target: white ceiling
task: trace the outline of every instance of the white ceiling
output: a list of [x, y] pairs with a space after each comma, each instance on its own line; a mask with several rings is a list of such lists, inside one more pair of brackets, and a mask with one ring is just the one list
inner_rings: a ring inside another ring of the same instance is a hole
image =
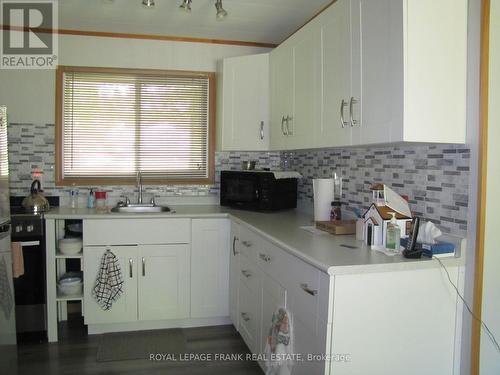
[[182, 0], [155, 0], [155, 7], [151, 8], [144, 7], [139, 0], [59, 0], [59, 28], [64, 29], [162, 35], [259, 42], [264, 43], [280, 43], [295, 31], [332, 0], [223, 0], [223, 5], [229, 15], [221, 21], [216, 20], [215, 13], [214, 0], [193, 0], [191, 13], [182, 12], [178, 7]]

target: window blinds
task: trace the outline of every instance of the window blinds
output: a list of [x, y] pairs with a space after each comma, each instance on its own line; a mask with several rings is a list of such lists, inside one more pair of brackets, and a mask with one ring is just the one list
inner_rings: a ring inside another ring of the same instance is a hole
[[63, 178], [79, 179], [94, 178], [132, 178], [140, 170], [145, 178], [156, 179], [206, 179], [209, 174], [208, 148], [209, 142], [209, 77], [198, 74], [189, 75], [169, 74], [101, 73], [97, 72], [65, 71], [63, 77], [62, 108], [62, 156]]

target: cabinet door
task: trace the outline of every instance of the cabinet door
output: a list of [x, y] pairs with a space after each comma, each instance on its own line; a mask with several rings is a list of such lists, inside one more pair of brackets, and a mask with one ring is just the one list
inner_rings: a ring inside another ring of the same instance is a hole
[[347, 146], [351, 144], [351, 127], [349, 121], [349, 102], [351, 94], [351, 39], [350, 0], [339, 0], [328, 8], [320, 17], [322, 52], [322, 80], [323, 84], [322, 109], [322, 120], [318, 131], [317, 142], [317, 147]]
[[467, 40], [468, 26], [467, 21], [469, 0], [406, 0], [404, 12], [405, 20], [404, 28], [405, 46], [404, 50], [405, 70], [404, 141], [465, 143], [466, 137], [467, 97]]
[[289, 113], [291, 118], [288, 125], [289, 135], [287, 142], [287, 149], [308, 148], [315, 147], [316, 131], [320, 124], [321, 96], [321, 39], [319, 27], [317, 23], [311, 23], [293, 37], [292, 41], [294, 46], [293, 51], [294, 67], [293, 82], [293, 113]]
[[294, 70], [293, 63], [293, 46], [289, 43], [285, 42], [270, 53], [271, 83], [271, 149], [276, 150], [280, 150], [285, 149], [288, 136], [284, 119], [288, 116], [293, 118], [293, 74]]
[[195, 318], [229, 316], [229, 292], [230, 230], [229, 220], [225, 219], [192, 219], [191, 273], [192, 277], [191, 282], [191, 317]]
[[223, 64], [223, 89], [222, 98], [223, 102], [222, 123], [222, 151], [236, 150], [257, 151], [269, 149], [269, 93], [270, 89], [269, 74], [269, 53], [224, 59]]
[[260, 328], [260, 344], [259, 348], [261, 353], [264, 352], [268, 335], [272, 320], [272, 316], [278, 307], [286, 307], [286, 290], [277, 282], [269, 276], [263, 273], [262, 274], [262, 286], [261, 290], [262, 298], [262, 316]]
[[189, 317], [190, 269], [189, 264], [190, 253], [189, 245], [139, 245], [138, 270], [139, 287], [138, 294], [138, 310], [139, 320], [156, 320], [186, 318]]
[[230, 235], [231, 243], [230, 264], [229, 267], [230, 272], [229, 289], [229, 312], [231, 320], [236, 329], [239, 330], [239, 286], [240, 266], [239, 262], [240, 258], [239, 224], [231, 221], [231, 231]]
[[[84, 314], [85, 324], [132, 322], [137, 320], [137, 246], [113, 246], [109, 247], [101, 246], [86, 246], [83, 250], [84, 292]], [[92, 295], [92, 293], [101, 263], [102, 257], [108, 248], [118, 257], [124, 283], [123, 288], [123, 293], [109, 310], [103, 310], [96, 301]]]
[[[260, 332], [261, 310], [261, 302], [260, 289], [256, 292], [252, 291], [243, 281], [240, 281], [239, 304], [240, 309], [239, 324], [239, 332], [252, 353], [256, 353], [260, 348]], [[261, 277], [257, 275], [256, 277]]]
[[388, 142], [402, 139], [403, 89], [403, 53], [402, 2], [398, 0], [352, 0], [351, 18], [352, 28], [352, 53], [353, 57], [352, 96], [355, 101], [352, 106], [353, 121], [353, 144], [364, 144]]

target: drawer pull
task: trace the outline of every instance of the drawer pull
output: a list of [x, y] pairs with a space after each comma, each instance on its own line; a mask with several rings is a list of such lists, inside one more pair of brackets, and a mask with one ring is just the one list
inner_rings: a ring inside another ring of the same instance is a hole
[[133, 262], [132, 258], [129, 258], [129, 277], [132, 278], [133, 278]]
[[145, 259], [146, 258], [142, 257], [142, 276], [145, 276]]
[[270, 262], [271, 261], [271, 257], [266, 254], [262, 253], [259, 254], [260, 259], [261, 259], [266, 262]]
[[316, 296], [318, 292], [317, 290], [311, 289], [307, 286], [309, 285], [305, 283], [301, 283], [300, 286], [305, 292], [313, 296]]
[[247, 313], [242, 312], [241, 315], [242, 319], [246, 322], [250, 321], [250, 318]]
[[247, 270], [241, 270], [241, 272], [246, 278], [250, 278], [252, 276], [251, 272], [250, 272]]
[[242, 244], [246, 247], [248, 248], [252, 246], [252, 243], [248, 241], [242, 241]]

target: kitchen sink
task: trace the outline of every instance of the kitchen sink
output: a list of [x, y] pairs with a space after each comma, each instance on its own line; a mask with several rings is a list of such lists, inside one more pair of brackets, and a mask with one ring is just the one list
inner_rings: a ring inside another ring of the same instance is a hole
[[170, 208], [166, 206], [156, 205], [146, 205], [130, 204], [132, 205], [120, 206], [122, 205], [111, 208], [111, 212], [118, 213], [160, 213], [171, 212]]

